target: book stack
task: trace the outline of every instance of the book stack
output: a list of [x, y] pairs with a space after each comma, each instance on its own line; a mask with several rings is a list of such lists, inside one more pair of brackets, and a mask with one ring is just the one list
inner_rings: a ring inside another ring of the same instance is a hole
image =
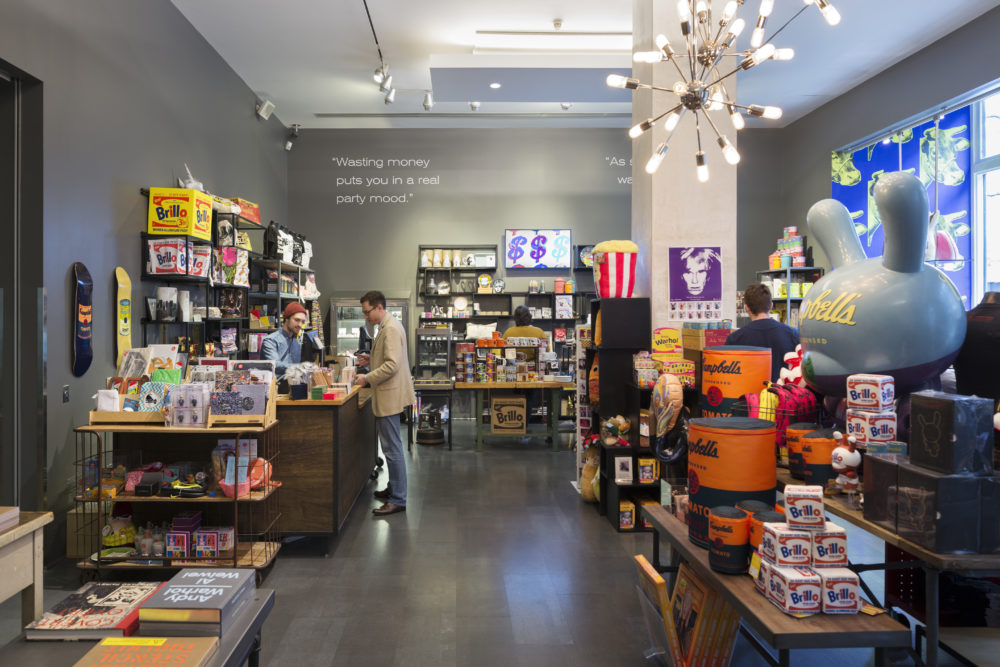
[[126, 637], [132, 635], [138, 627], [138, 607], [165, 583], [161, 582], [138, 582], [126, 583], [104, 582], [90, 582], [43, 613], [42, 617], [25, 627], [25, 635], [27, 640], [76, 640], [99, 639], [107, 637]]
[[19, 515], [19, 507], [0, 506], [0, 532], [5, 531], [17, 526], [20, 520]]
[[139, 609], [139, 635], [162, 637], [190, 637], [221, 636], [232, 626], [239, 614], [254, 597], [256, 590], [255, 571], [251, 569], [185, 568], [177, 574]]

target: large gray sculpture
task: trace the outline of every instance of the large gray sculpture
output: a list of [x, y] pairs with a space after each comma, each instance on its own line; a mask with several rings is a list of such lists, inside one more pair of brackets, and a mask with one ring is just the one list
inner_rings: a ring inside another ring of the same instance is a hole
[[858, 373], [888, 374], [895, 378], [897, 396], [922, 387], [948, 367], [961, 347], [966, 332], [966, 317], [961, 298], [953, 284], [941, 271], [923, 262], [928, 225], [928, 201], [920, 180], [904, 171], [884, 175], [874, 187], [874, 198], [880, 214], [885, 236], [884, 257], [866, 259], [847, 208], [831, 198], [816, 203], [806, 216], [810, 231], [831, 260], [832, 270], [812, 287], [800, 308], [800, 335], [804, 351], [803, 374], [809, 386], [828, 396], [845, 396], [847, 375]]

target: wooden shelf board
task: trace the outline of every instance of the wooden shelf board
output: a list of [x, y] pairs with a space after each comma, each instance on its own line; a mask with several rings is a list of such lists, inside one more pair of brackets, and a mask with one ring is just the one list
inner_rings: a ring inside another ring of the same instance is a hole
[[[182, 502], [189, 503], [193, 502], [202, 503], [232, 503], [234, 499], [224, 495], [181, 498], [182, 497], [138, 496], [130, 494], [121, 494], [111, 498], [103, 499], [110, 502], [151, 503], [177, 503]], [[260, 502], [273, 495], [278, 487], [272, 486], [263, 491], [251, 491], [250, 495], [240, 497], [237, 502]], [[79, 503], [98, 502], [93, 498], [77, 496], [73, 499]]]
[[[141, 563], [109, 561], [99, 564], [88, 559], [77, 562], [77, 568], [86, 570], [121, 569], [129, 570], [142, 569], [177, 569], [185, 567], [214, 568], [224, 568], [233, 566], [233, 553], [231, 550], [223, 555], [207, 558], [221, 561], [216, 563], [210, 563], [190, 557], [173, 559], [165, 557], [145, 557], [144, 560], [159, 560], [165, 563], [161, 565], [150, 565]], [[257, 542], [238, 544], [236, 548], [236, 567], [263, 569], [267, 567], [274, 561], [281, 546], [280, 542], [262, 542]], [[187, 562], [174, 564], [174, 560]]]

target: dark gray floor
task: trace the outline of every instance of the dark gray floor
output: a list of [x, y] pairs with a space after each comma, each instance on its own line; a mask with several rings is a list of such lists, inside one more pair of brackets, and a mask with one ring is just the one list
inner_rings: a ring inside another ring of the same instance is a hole
[[[632, 557], [639, 552], [651, 558], [651, 534], [619, 534], [572, 489], [573, 455], [569, 450], [554, 453], [541, 441], [498, 441], [479, 454], [474, 449], [469, 423], [457, 426], [455, 448], [414, 446], [409, 463], [409, 501], [407, 513], [381, 518], [372, 517], [374, 484], [367, 489], [326, 556], [324, 541], [296, 540], [286, 544], [264, 585], [276, 589], [276, 605], [264, 628], [262, 665], [422, 666], [638, 666], [656, 664], [642, 659], [649, 642], [635, 592]], [[839, 667], [872, 664], [871, 650], [792, 652], [792, 665]], [[46, 605], [51, 605], [79, 585], [71, 563], [46, 572]], [[882, 543], [859, 530], [850, 534], [852, 560], [872, 563], [881, 557]], [[19, 608], [15, 599], [0, 605], [0, 644], [18, 635]], [[733, 665], [755, 667], [767, 664], [741, 638]], [[865, 575], [878, 593], [883, 588], [877, 572]], [[377, 488], [386, 485], [384, 471]]]

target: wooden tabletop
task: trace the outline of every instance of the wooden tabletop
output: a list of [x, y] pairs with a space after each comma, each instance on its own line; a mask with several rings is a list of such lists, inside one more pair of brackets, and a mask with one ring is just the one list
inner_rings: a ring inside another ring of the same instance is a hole
[[0, 533], [0, 548], [52, 522], [54, 519], [53, 513], [46, 511], [42, 512], [20, 511], [19, 516], [19, 524]]
[[754, 581], [747, 575], [730, 575], [718, 573], [710, 568], [708, 561], [708, 551], [691, 543], [688, 538], [688, 527], [661, 505], [643, 505], [642, 510], [662, 539], [667, 540], [685, 562], [736, 609], [746, 624], [753, 628], [763, 639], [777, 649], [833, 648], [856, 647], [906, 647], [910, 645], [910, 631], [888, 615], [868, 616], [863, 614], [841, 615], [816, 614], [803, 618], [797, 618], [787, 615], [756, 591]]
[[571, 382], [557, 382], [536, 381], [532, 382], [455, 382], [454, 389], [541, 389], [562, 388], [571, 389], [575, 388], [575, 383]]
[[338, 406], [343, 405], [350, 401], [362, 388], [356, 385], [351, 387], [350, 391], [345, 395], [339, 398], [331, 400], [316, 400], [312, 399], [294, 400], [286, 398], [278, 398], [276, 405], [279, 407], [328, 406]]
[[[824, 500], [825, 507], [828, 512], [872, 534], [880, 539], [909, 553], [937, 569], [943, 571], [966, 572], [1000, 571], [1000, 554], [969, 554], [965, 555], [939, 554], [901, 537], [897, 534], [864, 518], [862, 510], [848, 508], [846, 495], [839, 496], [826, 496]], [[777, 473], [778, 487], [782, 488], [787, 484], [800, 484], [804, 482], [792, 478], [788, 470], [779, 468]]]
[[80, 426], [73, 429], [78, 432], [103, 433], [107, 432], [122, 433], [144, 433], [208, 435], [214, 435], [222, 433], [260, 433], [266, 431], [277, 424], [276, 420], [267, 426], [218, 424], [210, 427], [176, 427], [150, 423], [142, 424], [97, 424]]

